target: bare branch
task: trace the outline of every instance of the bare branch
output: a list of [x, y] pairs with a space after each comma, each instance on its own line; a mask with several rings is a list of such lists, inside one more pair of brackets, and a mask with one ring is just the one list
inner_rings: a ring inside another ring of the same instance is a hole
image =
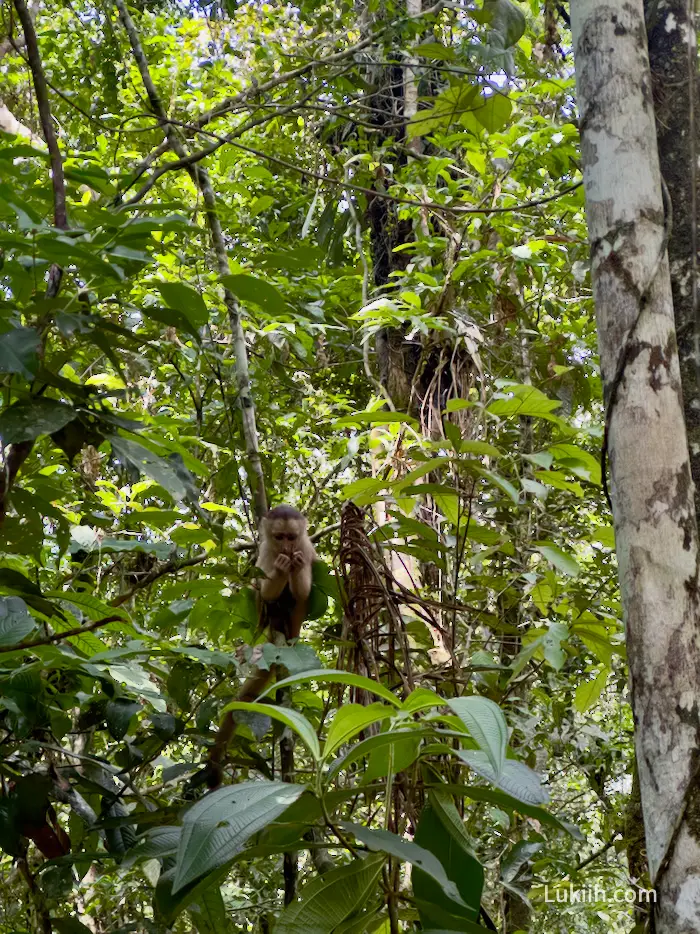
[[[67, 230], [66, 194], [62, 159], [55, 133], [48, 95], [48, 88], [39, 52], [37, 38], [33, 20], [25, 0], [14, 0], [14, 4], [23, 29], [28, 59], [33, 81], [42, 131], [50, 154], [54, 200], [54, 222], [56, 227]], [[56, 285], [54, 294], [46, 297], [54, 297], [58, 290], [58, 285]]]
[[125, 621], [123, 616], [116, 614], [93, 622], [87, 625], [78, 627], [68, 630], [32, 640], [26, 640], [13, 645], [0, 646], [0, 654], [19, 651], [30, 650], [36, 647], [57, 643], [69, 638], [80, 636], [86, 633], [92, 632], [113, 622]]

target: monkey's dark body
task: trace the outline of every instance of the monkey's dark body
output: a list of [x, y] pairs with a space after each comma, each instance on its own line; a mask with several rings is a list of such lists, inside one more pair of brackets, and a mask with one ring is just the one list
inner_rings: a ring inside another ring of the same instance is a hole
[[[306, 518], [293, 507], [281, 505], [269, 511], [260, 526], [261, 538], [257, 565], [265, 574], [257, 584], [260, 632], [267, 631], [269, 641], [279, 647], [299, 637], [302, 624], [307, 614], [312, 583], [312, 565], [316, 558], [314, 547], [308, 535]], [[216, 788], [221, 782], [223, 772], [222, 765], [227, 747], [237, 728], [233, 715], [230, 711], [225, 713], [214, 744], [211, 748], [207, 764], [200, 774], [199, 785], [204, 781], [211, 788]], [[281, 665], [272, 665], [269, 671], [258, 669], [244, 682], [238, 694], [238, 701], [254, 701], [262, 692], [272, 678], [278, 678], [284, 670]]]

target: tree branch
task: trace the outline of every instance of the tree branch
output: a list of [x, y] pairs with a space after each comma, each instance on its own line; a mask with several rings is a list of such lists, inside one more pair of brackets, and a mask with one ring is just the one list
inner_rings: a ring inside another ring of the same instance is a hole
[[[224, 299], [232, 332], [235, 357], [235, 368], [244, 439], [248, 463], [247, 476], [253, 499], [256, 516], [260, 520], [267, 510], [267, 501], [256, 422], [255, 407], [250, 382], [247, 347], [238, 304], [233, 293], [224, 287]], [[175, 125], [169, 119], [150, 74], [148, 63], [137, 31], [125, 4], [124, 0], [116, 0], [119, 15], [130, 42], [153, 113], [158, 117], [174, 152], [182, 160], [188, 157], [186, 146]], [[189, 166], [190, 175], [201, 192], [214, 253], [217, 272], [221, 276], [229, 275], [230, 271], [223, 233], [217, 210], [216, 197], [208, 172], [201, 166]]]
[[[0, 646], [0, 654], [33, 649], [35, 647], [47, 645], [59, 642], [65, 639], [82, 635], [103, 627], [110, 623], [119, 621], [124, 622], [124, 616], [116, 614], [93, 622], [87, 625], [56, 633], [33, 640], [26, 640], [10, 646]], [[66, 598], [69, 599], [68, 593]]]
[[[31, 71], [43, 135], [50, 155], [54, 201], [54, 221], [56, 228], [67, 229], [66, 193], [62, 159], [56, 138], [48, 94], [48, 88], [39, 52], [37, 37], [32, 17], [25, 0], [14, 0], [14, 4], [23, 29], [28, 60]], [[56, 292], [46, 297], [54, 297], [59, 288], [56, 284]]]
[[[62, 159], [55, 133], [48, 95], [47, 84], [39, 52], [37, 38], [32, 16], [24, 0], [13, 0], [23, 29], [28, 61], [32, 76], [43, 135], [49, 152], [50, 158], [54, 204], [54, 225], [61, 229], [67, 229], [66, 193]], [[0, 526], [3, 522], [7, 510], [6, 500], [20, 469], [33, 449], [34, 441], [27, 441], [10, 446], [5, 459], [4, 468], [0, 477]], [[58, 293], [62, 278], [62, 268], [54, 264], [50, 268], [46, 292], [46, 298], [54, 298]]]

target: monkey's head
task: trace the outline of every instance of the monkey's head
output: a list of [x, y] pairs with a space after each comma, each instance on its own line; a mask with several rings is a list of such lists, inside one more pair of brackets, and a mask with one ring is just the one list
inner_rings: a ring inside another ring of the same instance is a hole
[[303, 514], [289, 505], [279, 505], [268, 511], [261, 523], [261, 533], [265, 542], [278, 554], [286, 554], [291, 555], [297, 550], [306, 533], [307, 521]]

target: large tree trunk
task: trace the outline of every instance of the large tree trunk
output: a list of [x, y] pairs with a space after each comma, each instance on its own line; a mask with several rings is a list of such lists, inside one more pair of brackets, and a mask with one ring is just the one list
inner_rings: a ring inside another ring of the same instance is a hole
[[686, 428], [690, 452], [691, 471], [695, 486], [696, 515], [700, 514], [700, 360], [698, 308], [697, 212], [700, 174], [697, 169], [698, 149], [698, 128], [700, 124], [700, 84], [698, 66], [694, 0], [646, 0], [645, 8], [648, 12], [649, 50], [661, 173], [667, 187], [673, 210], [668, 249]]
[[696, 932], [700, 927], [700, 847], [694, 815], [700, 803], [696, 790], [700, 687], [700, 648], [697, 631], [698, 609], [697, 529], [683, 413], [666, 245], [667, 233], [657, 150], [642, 0], [613, 5], [604, 0], [576, 0], [572, 13], [588, 221], [606, 407], [607, 435], [621, 590], [626, 622], [637, 752], [651, 878], [657, 890], [656, 932]]

